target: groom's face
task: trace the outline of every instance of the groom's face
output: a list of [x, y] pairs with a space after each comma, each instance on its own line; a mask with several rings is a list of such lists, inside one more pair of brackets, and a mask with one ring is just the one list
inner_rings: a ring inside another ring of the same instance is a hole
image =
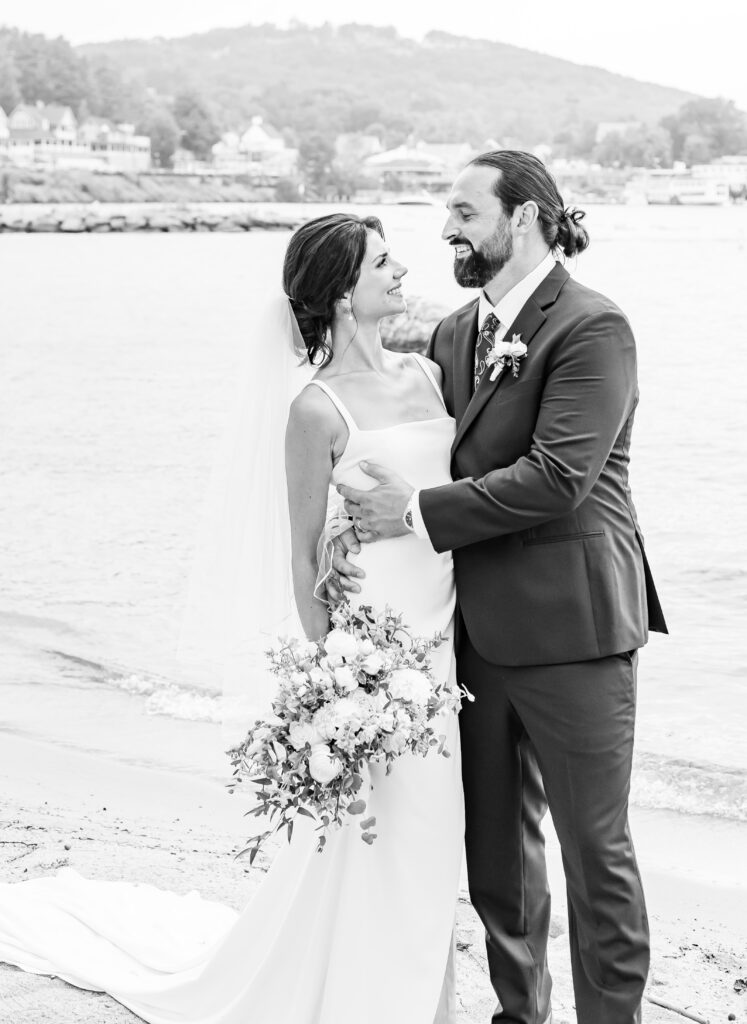
[[494, 190], [495, 183], [501, 171], [486, 167], [467, 167], [455, 181], [447, 203], [448, 218], [441, 236], [454, 247], [454, 276], [461, 286], [471, 288], [483, 288], [500, 272], [513, 256], [512, 224]]

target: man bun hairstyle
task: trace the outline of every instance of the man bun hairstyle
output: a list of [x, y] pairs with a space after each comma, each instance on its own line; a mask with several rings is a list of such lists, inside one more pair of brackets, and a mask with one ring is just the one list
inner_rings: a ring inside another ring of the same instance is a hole
[[375, 217], [362, 218], [352, 214], [338, 213], [315, 218], [303, 225], [292, 235], [286, 253], [283, 268], [283, 289], [289, 299], [301, 333], [310, 363], [324, 366], [333, 358], [328, 336], [336, 314], [336, 305], [346, 292], [352, 291], [357, 283], [366, 249], [368, 230], [374, 230], [384, 238], [381, 222]]
[[560, 248], [566, 256], [572, 256], [583, 251], [588, 247], [590, 239], [587, 231], [580, 223], [586, 216], [585, 211], [575, 208], [566, 208], [562, 212], [559, 222], [555, 245]]
[[544, 239], [551, 250], [559, 250], [567, 257], [575, 256], [587, 248], [590, 242], [588, 232], [580, 223], [586, 215], [583, 210], [566, 208], [554, 178], [540, 160], [528, 152], [517, 150], [500, 150], [481, 154], [472, 160], [469, 166], [485, 166], [501, 171], [494, 186], [494, 193], [500, 201], [507, 216], [512, 215], [516, 207], [530, 201], [538, 206], [540, 225]]

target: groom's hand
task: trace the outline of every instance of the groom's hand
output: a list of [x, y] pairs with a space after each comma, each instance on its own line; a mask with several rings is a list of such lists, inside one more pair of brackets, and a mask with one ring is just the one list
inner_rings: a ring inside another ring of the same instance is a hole
[[370, 490], [359, 490], [342, 484], [337, 486], [337, 491], [345, 500], [345, 510], [354, 517], [356, 533], [362, 543], [370, 543], [380, 539], [405, 535], [410, 532], [405, 524], [403, 518], [409, 501], [415, 489], [397, 474], [385, 467], [369, 462], [361, 462], [359, 465], [363, 472], [377, 480], [378, 484]]

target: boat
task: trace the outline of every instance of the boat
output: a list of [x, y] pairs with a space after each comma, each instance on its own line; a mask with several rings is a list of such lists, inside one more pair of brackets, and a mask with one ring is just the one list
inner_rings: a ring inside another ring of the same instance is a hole
[[404, 193], [395, 200], [395, 205], [418, 206], [431, 206], [436, 205], [432, 196], [426, 192], [420, 193]]
[[646, 202], [650, 205], [686, 205], [713, 206], [728, 205], [730, 201], [729, 187], [727, 181], [693, 176], [687, 173], [652, 171], [636, 184], [643, 194]]

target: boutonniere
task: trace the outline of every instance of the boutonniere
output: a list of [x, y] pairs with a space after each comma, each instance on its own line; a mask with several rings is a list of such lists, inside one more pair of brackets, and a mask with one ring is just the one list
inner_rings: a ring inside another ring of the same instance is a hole
[[527, 351], [527, 345], [521, 341], [521, 334], [514, 334], [510, 341], [494, 342], [493, 346], [486, 356], [486, 367], [493, 366], [493, 370], [490, 376], [490, 381], [495, 381], [506, 367], [510, 367], [513, 376], [518, 377], [520, 366], [520, 361], [526, 357]]

